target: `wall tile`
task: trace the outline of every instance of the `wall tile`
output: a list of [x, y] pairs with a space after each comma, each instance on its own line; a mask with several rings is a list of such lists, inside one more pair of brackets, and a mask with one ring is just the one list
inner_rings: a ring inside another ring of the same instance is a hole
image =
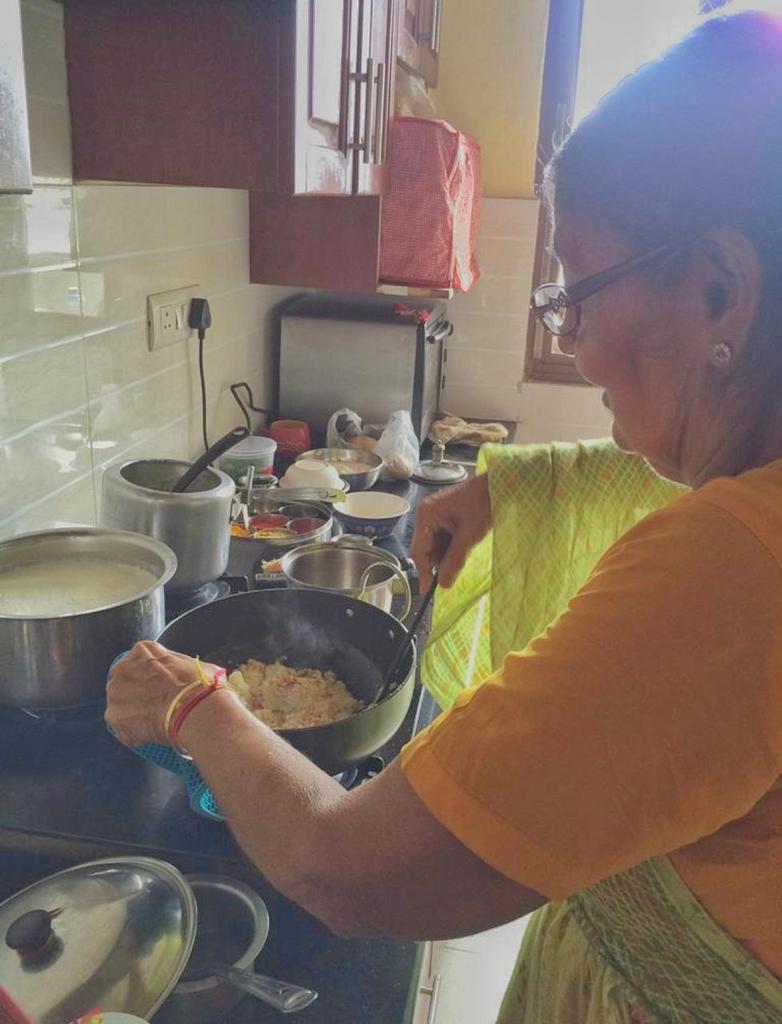
[[248, 198], [245, 192], [227, 190], [125, 185], [80, 185], [75, 188], [76, 206], [79, 222], [79, 254], [82, 259], [86, 259], [172, 248], [179, 249], [248, 237]]
[[4, 538], [10, 536], [34, 531], [78, 525], [98, 526], [93, 479], [90, 473], [72, 485], [66, 487], [53, 495], [47, 495], [18, 514], [0, 524], [0, 537]]
[[28, 505], [69, 485], [90, 472], [91, 466], [89, 442], [90, 431], [89, 416], [85, 408], [69, 416], [44, 425], [9, 443], [0, 445], [0, 478], [4, 482], [0, 494], [0, 523]]
[[43, 186], [36, 189], [34, 195], [0, 195], [0, 272], [72, 262], [76, 254], [74, 221], [70, 187]]
[[36, 348], [55, 345], [63, 339], [78, 337], [81, 329], [79, 286], [77, 271], [75, 265], [62, 269], [35, 271], [16, 274], [0, 274], [0, 359]]
[[6, 438], [41, 421], [60, 416], [72, 410], [85, 406], [87, 399], [82, 341], [78, 339], [71, 343], [0, 362], [0, 438]]
[[515, 387], [493, 385], [488, 387], [475, 384], [454, 383], [446, 385], [441, 404], [442, 410], [467, 418], [508, 421], [513, 422], [518, 420], [519, 394]]
[[449, 319], [453, 322], [454, 330], [448, 341], [448, 350], [464, 348], [518, 353], [522, 359], [525, 347], [528, 318], [524, 315], [486, 315], [453, 309], [449, 309]]
[[482, 202], [480, 232], [481, 238], [524, 238], [534, 242], [536, 236], [539, 211], [538, 200], [485, 198]]

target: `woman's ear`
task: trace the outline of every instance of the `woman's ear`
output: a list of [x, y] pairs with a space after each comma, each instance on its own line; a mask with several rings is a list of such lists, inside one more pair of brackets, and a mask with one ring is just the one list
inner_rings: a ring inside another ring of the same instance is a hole
[[706, 324], [705, 339], [710, 349], [719, 344], [730, 345], [735, 361], [745, 349], [759, 308], [763, 277], [759, 257], [754, 244], [744, 233], [732, 228], [720, 228], [710, 232], [697, 243], [693, 271], [696, 278], [695, 283], [701, 292]]

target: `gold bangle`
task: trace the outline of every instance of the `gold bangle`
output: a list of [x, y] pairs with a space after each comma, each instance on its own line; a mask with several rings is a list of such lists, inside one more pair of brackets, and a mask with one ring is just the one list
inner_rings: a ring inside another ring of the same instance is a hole
[[195, 690], [203, 688], [203, 684], [200, 679], [187, 685], [180, 690], [178, 692], [171, 701], [167, 709], [164, 719], [164, 732], [166, 737], [170, 739], [170, 727], [172, 719], [178, 705], [184, 697]]

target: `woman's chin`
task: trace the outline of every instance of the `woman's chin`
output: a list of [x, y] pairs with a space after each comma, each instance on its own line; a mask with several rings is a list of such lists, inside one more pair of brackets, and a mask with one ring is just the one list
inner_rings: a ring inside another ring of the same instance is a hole
[[614, 419], [611, 426], [611, 433], [614, 443], [622, 450], [628, 452], [634, 452], [635, 450], [634, 446], [623, 436], [621, 429], [617, 424], [616, 420]]

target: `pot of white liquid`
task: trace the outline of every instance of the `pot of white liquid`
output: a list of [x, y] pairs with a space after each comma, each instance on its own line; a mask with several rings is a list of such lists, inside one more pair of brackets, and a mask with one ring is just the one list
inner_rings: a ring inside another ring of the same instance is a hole
[[152, 538], [126, 532], [83, 527], [20, 535], [0, 544], [0, 703], [36, 711], [75, 709], [100, 703], [104, 699], [106, 675], [113, 659], [141, 639], [155, 639], [164, 626], [164, 586], [176, 571], [176, 557], [166, 545]]

